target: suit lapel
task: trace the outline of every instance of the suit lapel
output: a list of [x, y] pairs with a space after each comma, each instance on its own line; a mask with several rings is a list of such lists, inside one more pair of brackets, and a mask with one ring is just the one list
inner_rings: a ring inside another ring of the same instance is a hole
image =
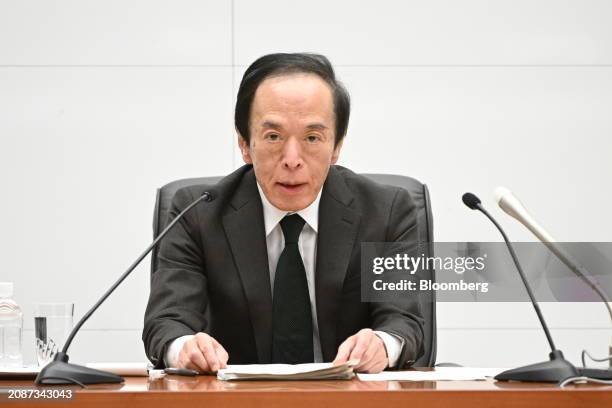
[[244, 176], [230, 204], [232, 208], [223, 218], [223, 224], [248, 304], [249, 313], [253, 328], [259, 363], [268, 363], [271, 359], [272, 299], [263, 214], [263, 210], [256, 184], [254, 173], [251, 168]]
[[319, 208], [319, 226], [317, 242], [317, 254], [315, 278], [317, 314], [319, 333], [324, 361], [332, 361], [336, 353], [336, 327], [343, 285], [359, 224], [360, 218], [359, 214], [348, 206], [354, 198], [338, 171], [332, 166], [324, 185]]

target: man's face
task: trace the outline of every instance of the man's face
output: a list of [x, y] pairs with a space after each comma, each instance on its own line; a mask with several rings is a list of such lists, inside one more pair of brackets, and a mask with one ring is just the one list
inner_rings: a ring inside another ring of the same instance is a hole
[[257, 180], [268, 200], [276, 207], [285, 211], [298, 211], [308, 206], [314, 201], [326, 178], [331, 165], [336, 163], [341, 147], [341, 142], [334, 149], [335, 123], [332, 91], [328, 84], [316, 75], [310, 74], [293, 74], [268, 78], [262, 82], [257, 89], [252, 103], [250, 122], [250, 145], [239, 135], [239, 143], [244, 161], [253, 165]]

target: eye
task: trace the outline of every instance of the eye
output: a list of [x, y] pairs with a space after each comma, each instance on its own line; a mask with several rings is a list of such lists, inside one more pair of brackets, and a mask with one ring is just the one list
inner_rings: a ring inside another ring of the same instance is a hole
[[306, 140], [310, 143], [315, 143], [319, 141], [320, 139], [321, 138], [317, 135], [308, 135], [306, 138]]
[[266, 141], [267, 140], [272, 141], [278, 141], [280, 139], [280, 135], [279, 135], [275, 133], [270, 133], [265, 136]]

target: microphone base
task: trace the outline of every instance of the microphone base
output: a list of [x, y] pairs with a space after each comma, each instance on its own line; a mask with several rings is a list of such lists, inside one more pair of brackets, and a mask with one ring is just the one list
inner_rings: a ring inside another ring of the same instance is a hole
[[494, 377], [499, 381], [512, 381], [535, 382], [559, 382], [567, 378], [580, 375], [576, 367], [564, 358], [563, 353], [559, 350], [554, 350], [549, 354], [550, 360], [521, 367], [505, 371]]
[[68, 363], [68, 357], [65, 353], [58, 352], [53, 361], [46, 365], [39, 373], [34, 382], [38, 385], [48, 385], [101, 384], [124, 383], [123, 377], [108, 372], [74, 364]]

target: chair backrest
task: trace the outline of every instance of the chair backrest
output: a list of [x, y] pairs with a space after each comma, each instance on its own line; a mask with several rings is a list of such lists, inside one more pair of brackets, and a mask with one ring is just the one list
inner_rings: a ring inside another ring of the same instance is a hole
[[[381, 174], [361, 174], [378, 183], [400, 187], [406, 189], [410, 194], [417, 208], [418, 239], [421, 246], [427, 250], [426, 257], [433, 256], [433, 220], [428, 187], [417, 180], [406, 176]], [[192, 178], [174, 181], [167, 184], [157, 190], [153, 221], [153, 235], [157, 236], [165, 226], [167, 222], [167, 216], [172, 199], [177, 190], [184, 187], [194, 185], [214, 185], [223, 177], [214, 177]], [[436, 336], [437, 331], [436, 322], [436, 306], [435, 291], [430, 291], [422, 294], [420, 298], [422, 315], [425, 321], [424, 329], [424, 353], [413, 365], [417, 367], [433, 367], [436, 359], [436, 347], [437, 343]], [[151, 274], [157, 269], [157, 246], [153, 251], [151, 262]], [[424, 278], [435, 282], [435, 269], [423, 271]]]

